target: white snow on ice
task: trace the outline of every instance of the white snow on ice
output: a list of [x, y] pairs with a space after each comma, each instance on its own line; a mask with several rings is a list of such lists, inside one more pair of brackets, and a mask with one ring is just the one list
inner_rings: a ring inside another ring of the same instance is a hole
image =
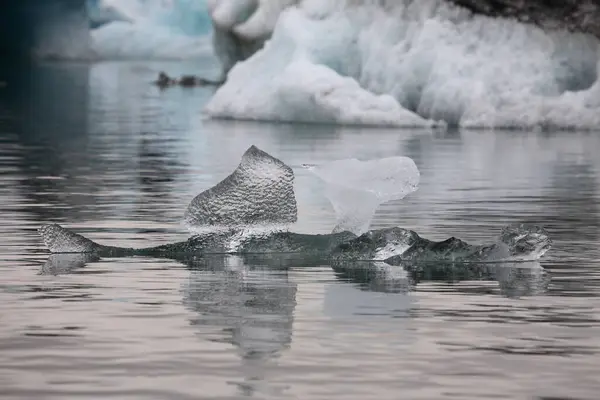
[[[204, 111], [212, 117], [243, 119], [405, 126], [430, 126], [434, 119], [467, 128], [531, 128], [594, 129], [600, 125], [600, 85], [597, 81], [599, 59], [598, 40], [589, 36], [564, 32], [546, 32], [536, 27], [509, 20], [477, 16], [439, 0], [358, 1], [354, 0], [305, 0], [280, 12], [270, 39], [261, 50], [245, 61], [239, 62], [230, 72], [226, 84], [219, 89]], [[229, 23], [235, 36], [243, 24]], [[228, 21], [243, 21], [246, 15], [230, 16]], [[257, 9], [268, 3], [282, 3], [261, 1]], [[221, 0], [221, 7], [233, 1]]]
[[217, 118], [408, 127], [428, 127], [448, 124], [468, 128], [561, 129], [597, 129], [600, 125], [599, 40], [588, 35], [557, 31], [547, 31], [511, 20], [479, 16], [440, 0], [102, 0], [133, 22], [112, 22], [92, 32], [92, 47], [100, 58], [190, 58], [215, 53], [221, 62], [228, 80], [215, 94], [205, 108], [206, 115]]

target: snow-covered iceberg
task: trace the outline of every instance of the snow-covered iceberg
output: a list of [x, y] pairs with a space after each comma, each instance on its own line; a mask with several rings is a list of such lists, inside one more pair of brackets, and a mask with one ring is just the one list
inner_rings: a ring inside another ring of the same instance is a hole
[[[204, 110], [209, 116], [223, 118], [397, 126], [432, 126], [437, 121], [468, 128], [567, 129], [595, 129], [600, 127], [599, 41], [594, 36], [564, 31], [549, 31], [513, 20], [480, 16], [442, 0], [411, 0], [379, 1], [357, 0], [243, 1], [221, 0], [209, 2], [209, 11], [218, 32], [229, 40], [215, 40], [218, 54], [227, 69], [237, 57], [240, 61], [229, 71], [226, 83], [217, 91]], [[260, 49], [248, 58], [248, 54], [240, 55], [240, 48], [252, 43]]]

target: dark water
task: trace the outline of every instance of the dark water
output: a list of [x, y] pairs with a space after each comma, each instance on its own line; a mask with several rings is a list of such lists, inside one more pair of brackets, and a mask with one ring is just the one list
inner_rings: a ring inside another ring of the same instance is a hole
[[[249, 397], [264, 399], [597, 399], [600, 388], [600, 249], [600, 138], [597, 133], [471, 132], [436, 132], [258, 124], [206, 121], [200, 110], [211, 94], [210, 89], [174, 89], [162, 92], [148, 84], [162, 68], [174, 74], [197, 71], [189, 65], [108, 63], [91, 65], [55, 64], [2, 72], [8, 85], [0, 90], [0, 399], [114, 398], [119, 399], [227, 399]], [[179, 221], [190, 198], [223, 178], [236, 166], [243, 151], [252, 143], [280, 158], [296, 169], [300, 219], [297, 231], [328, 232], [334, 224], [333, 212], [322, 194], [323, 185], [299, 166], [347, 157], [370, 158], [394, 155], [412, 156], [422, 173], [420, 189], [403, 201], [382, 205], [373, 226], [401, 225], [434, 240], [455, 236], [476, 243], [491, 241], [503, 225], [520, 221], [540, 223], [549, 230], [555, 246], [539, 264], [499, 265], [472, 274], [457, 269], [406, 274], [402, 270], [373, 266], [341, 269], [295, 257], [214, 257], [187, 263], [147, 258], [87, 260], [82, 257], [48, 258], [35, 230], [41, 223], [60, 222], [102, 243], [123, 246], [150, 246], [188, 237]]]

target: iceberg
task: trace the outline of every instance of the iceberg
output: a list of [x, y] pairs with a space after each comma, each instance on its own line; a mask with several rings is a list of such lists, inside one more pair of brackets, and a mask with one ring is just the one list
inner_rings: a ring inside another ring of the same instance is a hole
[[280, 14], [283, 10], [297, 2], [297, 0], [207, 0], [207, 8], [213, 27], [213, 44], [215, 52], [222, 65], [223, 78], [238, 61], [245, 60], [261, 48], [266, 40], [269, 39]]
[[260, 37], [265, 44], [253, 54], [236, 57], [236, 49], [221, 47], [215, 40], [216, 52], [228, 73], [226, 82], [215, 94], [205, 108], [207, 116], [218, 118], [408, 127], [428, 127], [449, 125], [466, 128], [555, 129], [597, 129], [600, 125], [599, 40], [591, 34], [545, 29], [513, 19], [482, 16], [443, 0], [358, 1], [354, 0], [301, 0], [292, 5], [290, 1], [254, 1], [236, 2], [224, 0], [211, 8], [212, 22], [230, 37], [230, 42], [254, 42]]
[[88, 0], [92, 3], [88, 6], [90, 19], [92, 46], [96, 58], [107, 59], [183, 59], [212, 57], [212, 48], [210, 40], [211, 22], [204, 1], [188, 0]]
[[[493, 0], [88, 0], [88, 22], [81, 15], [73, 20], [48, 18], [48, 26], [41, 26], [39, 56], [83, 55], [96, 59], [202, 59], [202, 66], [213, 67], [213, 61], [220, 60], [223, 84], [205, 107], [205, 114], [214, 118], [425, 128], [450, 126], [477, 129], [483, 128], [596, 130], [600, 125], [600, 84], [598, 80], [600, 64], [600, 3], [571, 0], [561, 2]], [[61, 13], [51, 7], [38, 10], [40, 14]], [[91, 25], [91, 44], [82, 32]], [[68, 29], [78, 34], [69, 36], [64, 34]]]

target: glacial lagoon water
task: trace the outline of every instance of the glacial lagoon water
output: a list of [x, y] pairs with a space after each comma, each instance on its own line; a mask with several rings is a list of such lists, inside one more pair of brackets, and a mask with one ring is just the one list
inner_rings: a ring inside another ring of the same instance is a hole
[[[206, 120], [200, 112], [212, 88], [159, 90], [150, 84], [161, 69], [173, 74], [205, 72], [193, 64], [110, 62], [94, 64], [47, 64], [1, 72], [7, 85], [0, 90], [0, 399], [243, 399], [596, 399], [600, 386], [600, 249], [600, 134], [591, 132], [424, 131], [271, 124]], [[296, 231], [328, 233], [336, 222], [320, 181], [301, 166], [350, 157], [365, 159], [401, 155], [412, 157], [421, 171], [420, 189], [403, 200], [382, 205], [372, 225], [376, 228], [397, 225], [415, 230], [424, 237], [439, 240], [454, 236], [476, 244], [492, 240], [506, 223], [527, 222], [544, 225], [555, 244], [538, 265], [501, 264], [467, 274], [458, 268], [406, 274], [392, 268], [375, 273], [363, 264], [340, 268], [295, 257], [210, 257], [186, 263], [148, 258], [50, 260], [35, 230], [43, 223], [58, 222], [104, 244], [141, 247], [181, 240], [189, 236], [180, 219], [193, 196], [227, 176], [252, 143], [294, 167], [300, 216]]]

